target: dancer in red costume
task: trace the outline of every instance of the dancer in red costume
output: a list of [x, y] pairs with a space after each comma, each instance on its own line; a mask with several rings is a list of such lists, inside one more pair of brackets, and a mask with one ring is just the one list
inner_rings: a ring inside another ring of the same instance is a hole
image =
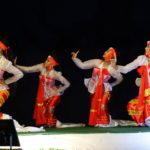
[[[59, 65], [52, 56], [48, 56], [48, 57], [45, 62], [40, 64], [29, 67], [17, 65], [18, 68], [27, 73], [40, 72], [40, 76], [39, 77], [40, 79], [39, 84], [36, 101], [34, 113], [34, 118], [36, 121], [36, 125], [46, 125], [50, 127], [55, 127], [56, 125], [57, 118], [56, 117], [54, 114], [55, 110], [55, 108], [58, 104], [60, 100], [61, 96], [66, 89], [70, 86], [70, 83], [62, 76], [61, 72], [57, 72], [54, 68], [55, 66]], [[59, 87], [55, 85], [55, 80], [59, 81], [61, 84]]]
[[[5, 41], [0, 41], [0, 108], [2, 107], [8, 98], [10, 94], [10, 91], [9, 84], [13, 83], [17, 81], [24, 76], [23, 75], [23, 74], [19, 69], [12, 65], [12, 62], [8, 60], [10, 47], [3, 42]], [[10, 73], [8, 74], [12, 74], [14, 75], [6, 79], [3, 78], [3, 76], [5, 72]], [[3, 119], [3, 113], [0, 112], [0, 119]]]
[[[127, 106], [127, 110], [129, 115], [141, 126], [150, 126], [150, 41], [147, 41], [147, 45], [145, 48], [145, 55], [141, 55], [137, 57], [134, 61], [130, 63], [125, 66], [119, 66], [119, 68], [118, 70], [123, 73], [127, 73], [134, 69], [138, 68], [137, 71], [138, 71], [139, 75], [141, 76], [141, 80], [136, 80], [136, 82], [140, 87], [138, 96], [130, 101], [129, 102]], [[141, 67], [139, 68], [137, 67]]]
[[[123, 79], [121, 74], [115, 69], [116, 67], [116, 53], [114, 49], [115, 48], [108, 48], [103, 55], [104, 60], [98, 59], [94, 59], [83, 62], [78, 58], [77, 57], [79, 51], [77, 52], [72, 52], [72, 59], [73, 61], [79, 68], [84, 69], [89, 69], [93, 68], [93, 70], [92, 77], [89, 79], [85, 79], [85, 84], [88, 89], [88, 92], [91, 93], [91, 105], [89, 119], [89, 123], [87, 123], [91, 126], [101, 127], [105, 127], [114, 126], [111, 121], [111, 118], [108, 111], [108, 103], [110, 99], [112, 90], [112, 86], [113, 87], [120, 83], [122, 80]], [[108, 82], [111, 77], [115, 78], [116, 80], [112, 83], [110, 83]]]

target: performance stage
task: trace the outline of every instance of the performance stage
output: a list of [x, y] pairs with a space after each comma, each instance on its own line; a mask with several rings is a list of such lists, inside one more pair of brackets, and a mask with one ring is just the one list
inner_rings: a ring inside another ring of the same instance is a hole
[[22, 150], [149, 150], [150, 148], [150, 141], [149, 143], [150, 135], [150, 128], [146, 127], [131, 127], [127, 126], [129, 127], [121, 127], [105, 128], [83, 127], [58, 128], [52, 128], [48, 129], [47, 128], [45, 132], [25, 133], [19, 133], [18, 135]]

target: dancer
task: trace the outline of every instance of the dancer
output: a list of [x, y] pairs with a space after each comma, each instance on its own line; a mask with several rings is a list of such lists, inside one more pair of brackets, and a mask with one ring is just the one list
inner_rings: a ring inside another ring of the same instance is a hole
[[[5, 42], [1, 40], [0, 43], [0, 108], [2, 107], [8, 98], [10, 94], [10, 90], [9, 86], [10, 84], [15, 82], [19, 80], [19, 79], [23, 77], [23, 73], [17, 68], [14, 66], [13, 66], [12, 62], [7, 59], [8, 56], [9, 58], [9, 53], [10, 47], [4, 43]], [[5, 80], [3, 76], [5, 72], [10, 73], [8, 74], [12, 74], [14, 75], [8, 78], [6, 79]], [[3, 118], [3, 113], [0, 113], [0, 119]]]
[[[88, 89], [88, 92], [91, 93], [91, 106], [90, 111], [89, 120], [88, 124], [91, 126], [102, 127], [107, 127], [114, 126], [111, 121], [111, 118], [108, 111], [108, 103], [110, 99], [112, 91], [112, 87], [113, 87], [119, 84], [123, 79], [122, 75], [115, 69], [116, 67], [116, 53], [114, 48], [108, 48], [103, 55], [103, 59], [105, 60], [98, 59], [94, 59], [83, 62], [78, 58], [77, 57], [79, 51], [71, 53], [73, 62], [80, 68], [83, 69], [93, 69], [92, 77], [89, 79], [85, 79], [85, 84]], [[110, 83], [108, 82], [111, 77], [115, 78], [116, 79], [114, 82]]]
[[145, 55], [141, 55], [137, 57], [134, 61], [130, 63], [125, 66], [119, 66], [118, 69], [121, 73], [127, 73], [137, 68], [137, 70], [139, 74], [141, 77], [141, 79], [139, 78], [136, 79], [136, 85], [139, 86], [139, 92], [138, 96], [130, 101], [129, 102], [127, 106], [127, 109], [128, 113], [132, 118], [135, 121], [141, 126], [149, 126], [150, 128], [150, 73], [150, 41], [147, 41], [147, 45], [145, 48]]
[[[52, 56], [48, 56], [45, 62], [40, 64], [29, 67], [17, 65], [16, 66], [24, 72], [28, 73], [39, 72], [40, 72], [39, 80], [40, 78], [39, 84], [36, 101], [35, 107], [34, 114], [33, 118], [36, 120], [36, 125], [46, 125], [49, 127], [56, 127], [56, 123], [57, 119], [55, 115], [54, 116], [55, 108], [58, 104], [63, 93], [70, 85], [69, 81], [62, 76], [61, 72], [57, 72], [54, 68], [55, 66], [59, 65]], [[56, 86], [55, 84], [55, 80], [59, 81], [61, 84], [60, 86]]]

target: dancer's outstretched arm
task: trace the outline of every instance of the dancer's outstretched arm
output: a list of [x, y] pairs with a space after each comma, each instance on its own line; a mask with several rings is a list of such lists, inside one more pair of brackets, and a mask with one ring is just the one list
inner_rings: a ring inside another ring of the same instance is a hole
[[118, 71], [125, 74], [139, 67], [140, 66], [145, 65], [143, 64], [147, 65], [145, 64], [147, 60], [146, 56], [142, 55], [140, 56], [139, 56], [132, 62], [124, 66], [118, 66]]
[[79, 52], [78, 50], [77, 52], [73, 52], [71, 53], [73, 62], [81, 69], [90, 69], [96, 67], [100, 64], [101, 60], [99, 59], [93, 59], [86, 61], [82, 62], [78, 57], [77, 59], [77, 56]]
[[39, 72], [42, 70], [42, 64], [36, 64], [38, 65], [30, 66], [23, 66], [17, 65], [15, 66], [24, 72], [28, 73]]
[[14, 61], [15, 66], [24, 72], [29, 73], [38, 72], [42, 71], [43, 65], [43, 63], [31, 66], [25, 66], [17, 65], [17, 56]]

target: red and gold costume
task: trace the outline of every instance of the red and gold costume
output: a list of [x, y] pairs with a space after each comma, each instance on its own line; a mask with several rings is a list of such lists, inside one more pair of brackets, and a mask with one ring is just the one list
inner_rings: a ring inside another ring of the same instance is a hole
[[[111, 62], [107, 68], [104, 67], [104, 61], [97, 59], [90, 60], [83, 62], [81, 62], [81, 60], [77, 58], [72, 58], [75, 63], [79, 68], [84, 69], [89, 69], [93, 68], [93, 70], [92, 77], [89, 79], [85, 79], [85, 84], [91, 94], [91, 105], [89, 119], [89, 123], [87, 123], [91, 126], [101, 126], [105, 127], [110, 125], [110, 116], [108, 110], [108, 103], [111, 95], [112, 89], [112, 87], [118, 84], [122, 81], [122, 77], [120, 73], [116, 71], [117, 70], [112, 67]], [[114, 49], [111, 50], [108, 56], [105, 60], [107, 63], [113, 57], [114, 59]], [[107, 82], [109, 81], [108, 80], [112, 77], [116, 79], [116, 81], [112, 83]]]
[[[57, 118], [56, 117], [54, 114], [55, 110], [55, 108], [58, 104], [60, 100], [61, 96], [61, 95], [65, 89], [69, 87], [70, 83], [61, 75], [61, 73], [54, 70], [53, 67], [54, 66], [58, 65], [58, 64], [54, 59], [53, 57], [49, 56], [47, 60], [49, 60], [50, 63], [47, 70], [43, 63], [33, 66], [29, 67], [21, 66], [17, 65], [17, 67], [21, 69], [23, 71], [29, 73], [36, 72], [40, 72], [39, 81], [39, 83], [37, 95], [35, 107], [34, 114], [33, 118], [36, 120], [36, 125], [46, 125], [55, 127], [56, 125]], [[55, 80], [57, 80], [63, 84], [63, 86], [57, 87], [55, 85]]]
[[[130, 101], [129, 102], [127, 106], [127, 109], [128, 113], [132, 118], [135, 121], [141, 126], [150, 126], [150, 66], [148, 58], [149, 60], [150, 58], [150, 53], [148, 54], [142, 55], [140, 56], [132, 62], [125, 66], [120, 66], [120, 72], [125, 73], [126, 73], [130, 71], [139, 67], [137, 71], [138, 71], [141, 77], [141, 80], [139, 92], [138, 96]], [[148, 45], [150, 45], [149, 41], [147, 44]]]
[[150, 65], [145, 65], [141, 67], [138, 70], [139, 74], [140, 74], [142, 79], [141, 82], [139, 93], [138, 97], [137, 97], [129, 102], [127, 106], [127, 109], [130, 116], [140, 125], [146, 125], [144, 124], [148, 125], [148, 120], [150, 120], [150, 87], [148, 83], [148, 77], [149, 79], [148, 75], [149, 76], [148, 70], [150, 70]]
[[[10, 94], [9, 91], [9, 87], [8, 85], [12, 83], [17, 81], [18, 80], [23, 77], [23, 73], [17, 68], [12, 65], [12, 62], [5, 58], [2, 54], [2, 52], [1, 52], [0, 57], [0, 107], [2, 107], [5, 102], [8, 98]], [[9, 47], [7, 47], [4, 43], [0, 41], [0, 51], [5, 51], [7, 51]], [[4, 80], [6, 79], [3, 78], [4, 72], [9, 72], [7, 73], [13, 74], [13, 76], [8, 78], [9, 79]], [[0, 113], [0, 119], [3, 118], [3, 113]]]
[[105, 87], [105, 83], [106, 84], [108, 85], [108, 81], [111, 77], [111, 76], [107, 69], [95, 68], [94, 68], [92, 77], [93, 76], [95, 76], [99, 77], [101, 75], [100, 79], [98, 80], [97, 85], [93, 94], [91, 94], [91, 106], [89, 120], [89, 125], [94, 126], [97, 124], [106, 125], [108, 125], [110, 120], [109, 119], [108, 104], [111, 94], [112, 88], [110, 87]]

